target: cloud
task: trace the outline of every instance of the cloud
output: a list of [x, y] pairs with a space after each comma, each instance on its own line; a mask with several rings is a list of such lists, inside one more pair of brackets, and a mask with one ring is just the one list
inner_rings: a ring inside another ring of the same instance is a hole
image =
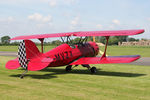
[[52, 20], [52, 16], [50, 15], [43, 17], [42, 21], [43, 19], [43, 22], [51, 22]]
[[41, 20], [43, 16], [42, 15], [38, 13], [34, 13], [34, 14], [28, 16], [28, 19], [32, 20], [39, 21]]
[[53, 25], [52, 20], [52, 16], [50, 15], [45, 16], [39, 13], [35, 13], [33, 14], [32, 14], [28, 16], [27, 17], [30, 22], [32, 21], [32, 25], [34, 25], [38, 27], [38, 28], [51, 27]]
[[101, 24], [97, 24], [96, 27], [96, 28], [101, 29], [102, 29], [103, 26]]
[[147, 18], [148, 21], [150, 21], [150, 18]]
[[0, 18], [0, 22], [13, 22], [15, 19], [11, 16], [4, 18]]
[[74, 4], [78, 2], [78, 0], [62, 0], [65, 4], [70, 5]]
[[57, 5], [57, 1], [55, 0], [51, 0], [49, 3], [49, 4], [51, 7], [55, 7]]
[[116, 28], [115, 27], [114, 25], [111, 25], [107, 28], [112, 29]]
[[78, 16], [76, 17], [71, 21], [71, 25], [76, 26], [78, 23], [80, 18]]
[[79, 26], [80, 26], [80, 18], [81, 17], [77, 16], [70, 22], [71, 26], [71, 29], [73, 29]]
[[52, 20], [52, 16], [51, 15], [45, 16], [41, 15], [43, 14], [38, 13], [34, 13], [34, 14], [28, 16], [28, 19], [31, 20], [44, 23], [51, 22]]
[[11, 16], [9, 16], [7, 20], [10, 22], [14, 21], [14, 18]]
[[116, 19], [115, 19], [111, 21], [113, 22], [111, 23], [118, 25], [120, 25], [120, 21]]
[[[52, 7], [56, 7], [58, 5], [69, 5], [67, 6], [72, 5], [78, 3], [79, 0], [49, 0], [51, 1], [48, 0], [43, 1], [49, 3], [50, 6]], [[41, 1], [42, 3], [42, 0]]]

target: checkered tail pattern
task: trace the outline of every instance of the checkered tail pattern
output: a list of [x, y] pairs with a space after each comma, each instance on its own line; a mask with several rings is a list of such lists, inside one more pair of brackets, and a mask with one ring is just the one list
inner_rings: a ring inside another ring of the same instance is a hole
[[26, 54], [25, 41], [23, 40], [24, 41], [20, 42], [18, 50], [18, 54], [19, 62], [20, 66], [26, 69], [27, 69], [27, 61]]

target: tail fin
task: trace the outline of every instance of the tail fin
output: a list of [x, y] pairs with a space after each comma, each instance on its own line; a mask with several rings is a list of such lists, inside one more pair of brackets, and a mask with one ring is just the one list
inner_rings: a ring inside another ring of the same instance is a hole
[[39, 54], [41, 54], [37, 47], [36, 47], [35, 43], [34, 43], [30, 40], [23, 40], [23, 42], [20, 42], [19, 48], [18, 49], [18, 53], [19, 63], [21, 66], [22, 67], [26, 69], [27, 69], [27, 65], [29, 60], [35, 57], [39, 56]]

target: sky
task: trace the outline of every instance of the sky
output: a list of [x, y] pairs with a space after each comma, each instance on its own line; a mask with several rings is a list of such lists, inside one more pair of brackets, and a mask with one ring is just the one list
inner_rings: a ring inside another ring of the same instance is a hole
[[116, 30], [139, 29], [144, 29], [145, 33], [139, 35], [133, 36], [131, 37], [138, 38], [143, 38], [150, 39], [150, 4], [150, 0], [0, 0], [0, 37], [7, 35], [9, 35], [11, 38], [16, 36], [25, 35], [39, 34], [52, 33], [64, 32], [85, 31], [91, 31], [112, 30]]

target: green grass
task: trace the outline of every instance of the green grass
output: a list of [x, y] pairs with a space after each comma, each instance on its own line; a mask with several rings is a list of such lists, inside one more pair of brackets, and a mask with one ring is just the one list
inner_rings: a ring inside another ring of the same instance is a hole
[[[143, 57], [150, 57], [150, 46], [108, 46], [107, 50], [107, 54], [110, 56], [114, 56], [127, 55], [141, 55]], [[100, 50], [104, 51], [104, 47], [100, 47]]]
[[0, 46], [0, 51], [6, 51], [17, 52], [18, 46]]
[[[0, 51], [6, 51], [17, 52], [18, 50], [18, 46], [0, 46]], [[46, 52], [52, 49], [53, 48], [57, 47], [55, 46], [44, 46], [43, 50], [44, 48], [44, 52]], [[37, 46], [39, 50], [41, 50], [41, 46]]]
[[5, 64], [8, 60], [15, 58], [13, 57], [8, 57], [0, 56], [0, 96], [1, 100], [56, 100], [149, 100], [150, 96], [150, 66], [146, 66], [128, 65], [124, 64], [94, 65], [98, 68], [98, 72], [94, 75], [91, 75], [89, 71], [87, 69], [80, 66], [74, 69], [69, 73], [64, 72], [65, 67], [52, 68], [48, 68], [44, 70], [40, 71], [28, 72], [24, 79], [19, 78], [20, 74], [25, 70], [21, 70], [21, 68], [17, 70], [8, 70], [4, 68]]

